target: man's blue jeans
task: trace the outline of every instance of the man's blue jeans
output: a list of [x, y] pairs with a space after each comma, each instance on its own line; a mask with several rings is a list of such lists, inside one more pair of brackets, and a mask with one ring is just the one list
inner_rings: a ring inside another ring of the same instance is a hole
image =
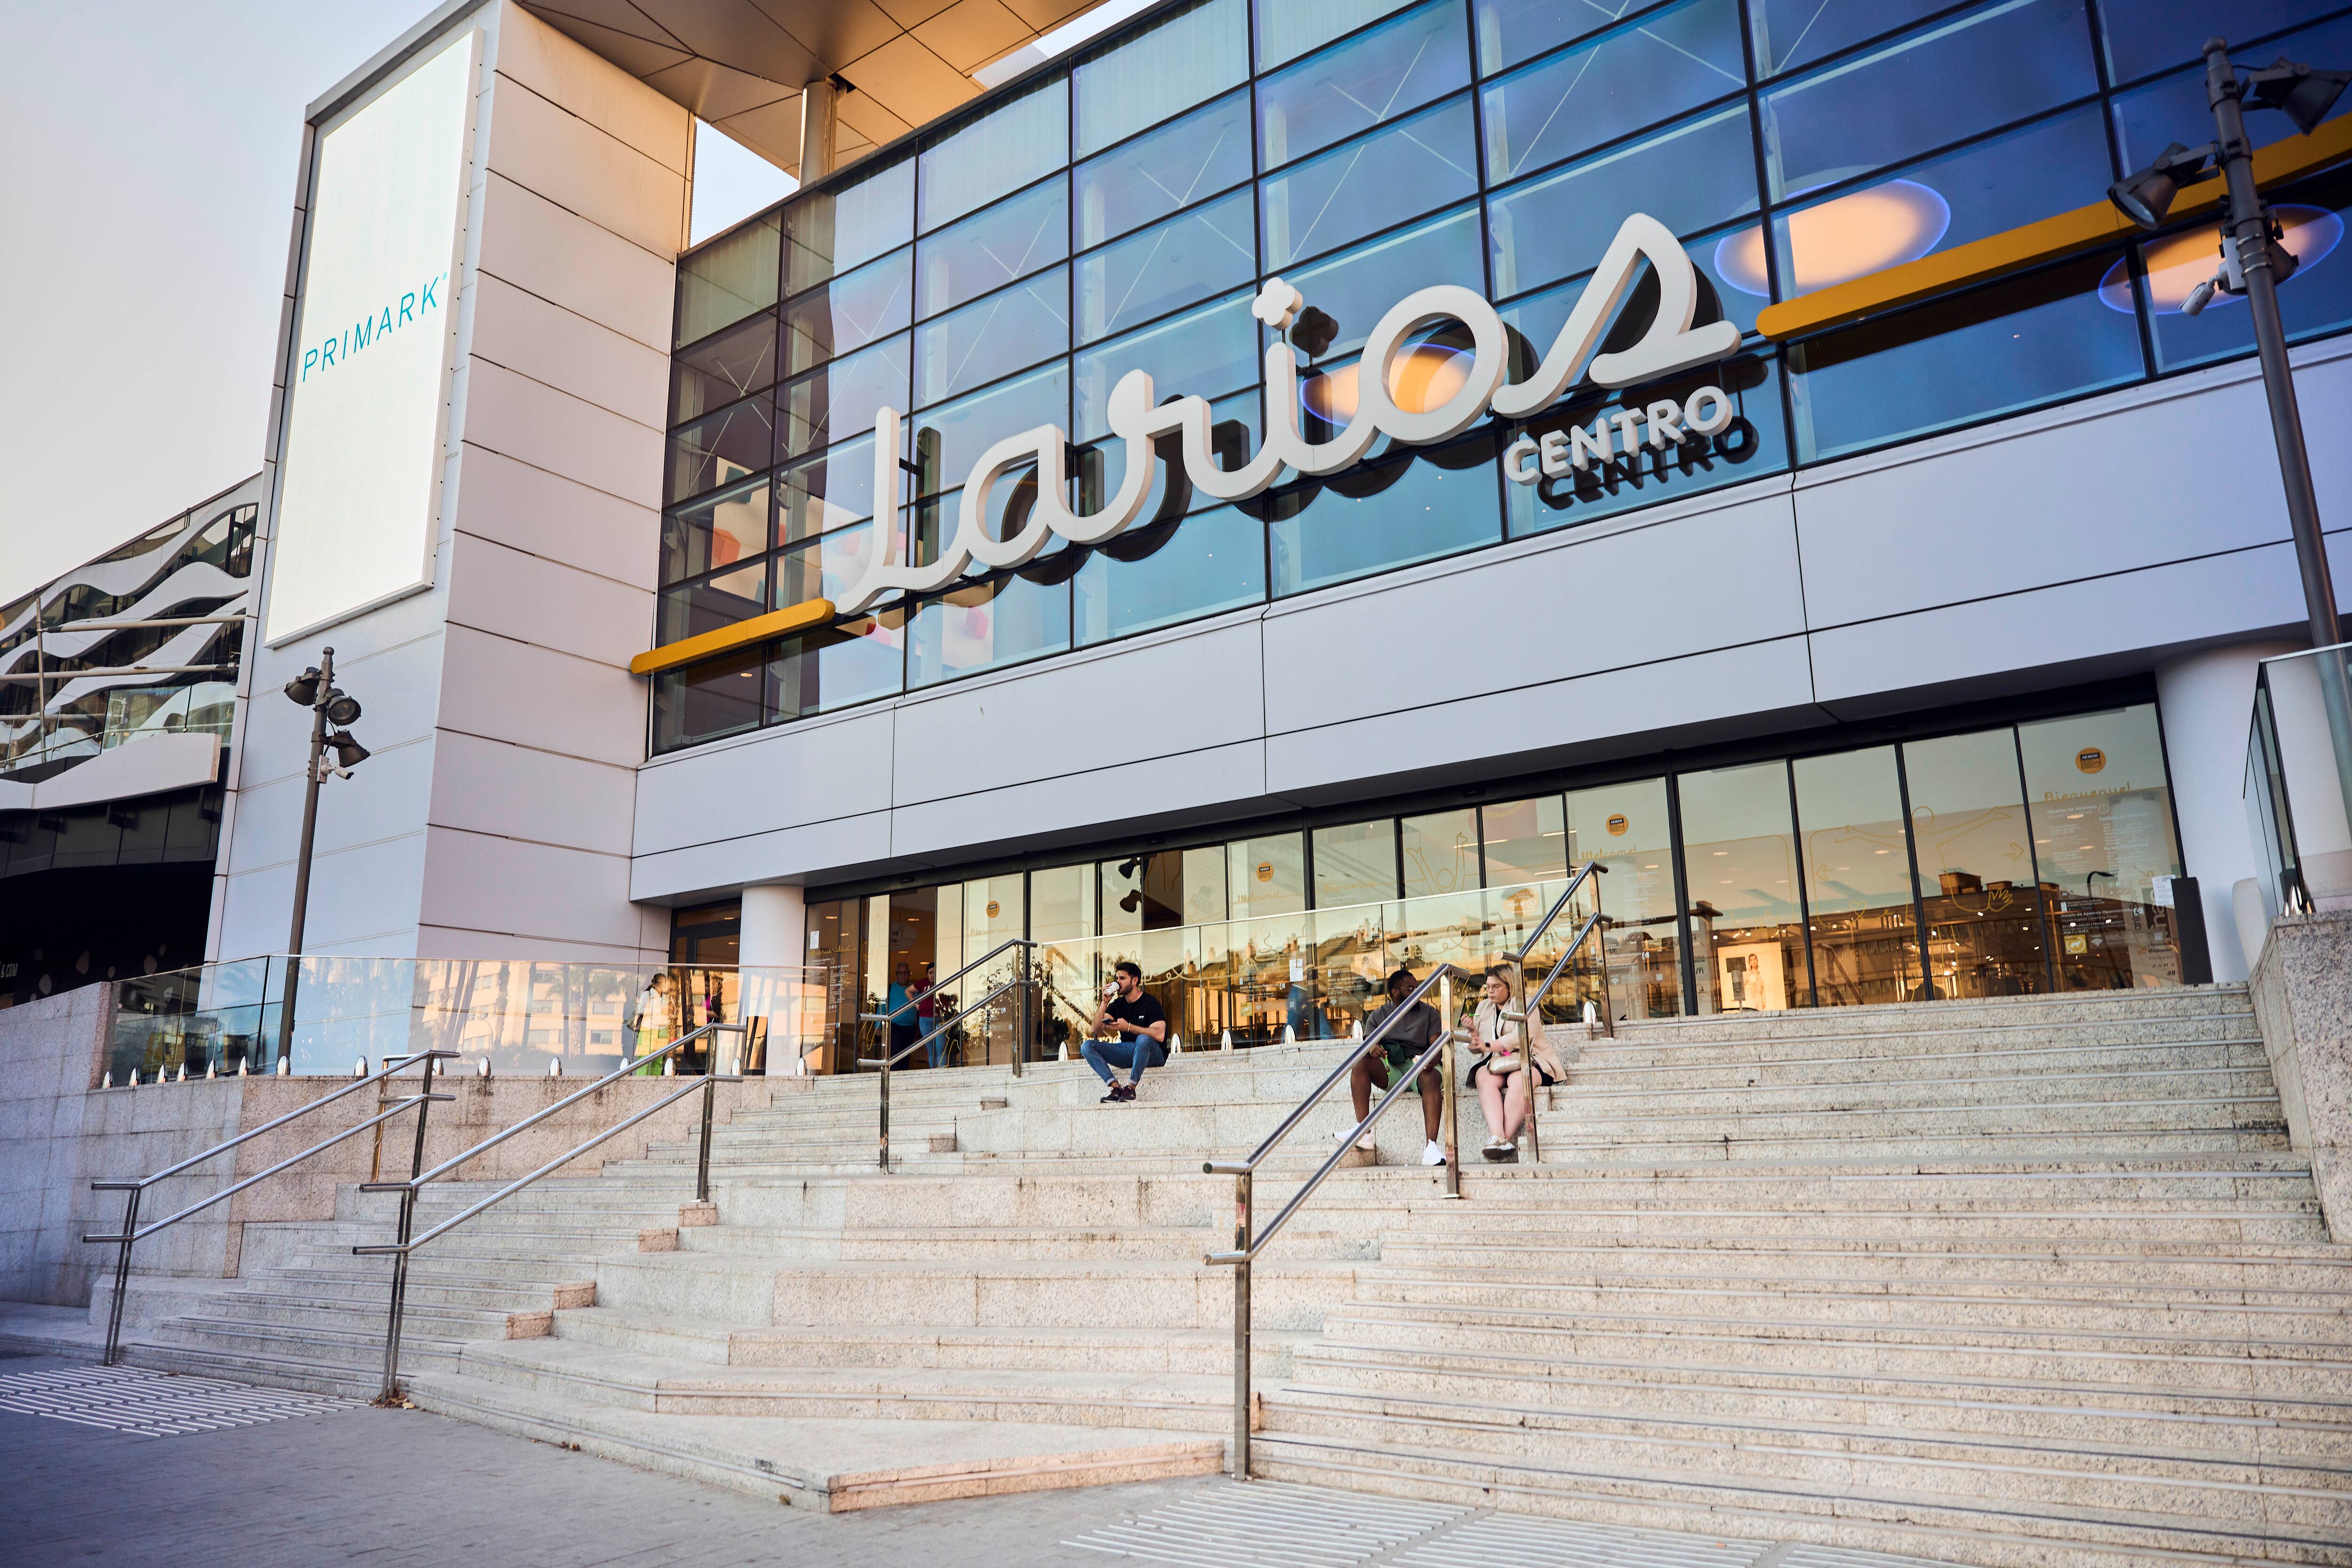
[[1129, 1068], [1130, 1085], [1139, 1084], [1148, 1068], [1161, 1065], [1166, 1059], [1165, 1047], [1143, 1036], [1133, 1036], [1119, 1039], [1087, 1041], [1082, 1051], [1083, 1058], [1107, 1085], [1114, 1082], [1112, 1068]]
[[949, 1032], [937, 1018], [927, 1018], [920, 1021], [919, 1029], [929, 1037], [926, 1047], [930, 1067], [937, 1068], [945, 1066], [949, 1047]]

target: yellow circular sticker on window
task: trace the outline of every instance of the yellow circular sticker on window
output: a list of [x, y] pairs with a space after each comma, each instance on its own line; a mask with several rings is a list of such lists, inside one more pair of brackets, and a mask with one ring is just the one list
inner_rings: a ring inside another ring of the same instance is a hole
[[1606, 830], [1611, 836], [1621, 837], [1626, 834], [1630, 825], [1627, 817], [1622, 814], [1614, 814], [1606, 819]]
[[1270, 862], [1260, 861], [1255, 868], [1255, 879], [1262, 883], [1271, 882], [1274, 872], [1274, 868]]
[[1000, 903], [996, 900], [990, 900], [986, 906], [986, 916], [992, 921], [1000, 915]]
[[2083, 748], [2077, 754], [2075, 761], [2078, 770], [2086, 774], [2095, 774], [2103, 770], [2106, 761], [2104, 752], [2095, 746]]

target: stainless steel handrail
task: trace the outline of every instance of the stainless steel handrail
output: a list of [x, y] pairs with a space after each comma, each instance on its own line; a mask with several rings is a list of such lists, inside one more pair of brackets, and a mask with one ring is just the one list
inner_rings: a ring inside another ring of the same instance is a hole
[[418, 1236], [412, 1235], [415, 1205], [421, 1189], [477, 1156], [652, 1063], [668, 1058], [694, 1041], [720, 1033], [748, 1034], [747, 1024], [717, 1022], [701, 1026], [467, 1149], [429, 1171], [414, 1173], [407, 1181], [361, 1184], [361, 1192], [400, 1192], [396, 1242], [353, 1247], [354, 1255], [394, 1257], [388, 1315], [383, 1377], [380, 1397], [388, 1403], [398, 1396], [397, 1369], [409, 1257], [415, 1248], [554, 1172], [582, 1153], [695, 1092], [703, 1093], [697, 1181], [697, 1202], [707, 1202], [716, 1083], [742, 1081], [740, 1074], [706, 1073], [644, 1110], [603, 1131], [552, 1161]]
[[[882, 1056], [874, 1058], [857, 1058], [857, 1065], [879, 1068], [878, 1168], [886, 1172], [891, 1170], [888, 1130], [889, 1077], [892, 1068], [941, 1032], [1009, 991], [1019, 993], [1014, 1026], [1013, 1076], [1021, 1077], [1028, 1047], [1029, 1022], [1027, 1001], [1031, 981], [1030, 953], [1040, 944], [1029, 939], [1010, 939], [934, 984], [928, 994], [936, 994], [942, 987], [987, 964], [1007, 952], [1021, 950], [1013, 978], [978, 1001], [958, 1011], [896, 1054], [888, 1050], [887, 1031], [883, 1036]], [[912, 997], [904, 1006], [886, 1012], [858, 1015], [860, 1024], [890, 1025], [909, 1006], [919, 1005]]]
[[[1205, 1161], [1203, 1173], [1236, 1176], [1234, 1247], [1230, 1251], [1207, 1254], [1204, 1263], [1235, 1268], [1235, 1290], [1234, 1306], [1235, 1422], [1232, 1458], [1234, 1477], [1245, 1479], [1248, 1474], [1250, 1423], [1251, 1270], [1255, 1258], [1403, 1091], [1442, 1058], [1441, 1077], [1447, 1087], [1442, 1103], [1445, 1196], [1460, 1196], [1454, 1047], [1459, 1026], [1453, 1016], [1452, 986], [1454, 976], [1473, 977], [1472, 971], [1441, 963], [1359, 1040], [1352, 1040], [1342, 1060], [1243, 1161]], [[1433, 986], [1439, 990], [1440, 1036], [1392, 1083], [1378, 1103], [1340, 1142], [1264, 1231], [1254, 1234], [1254, 1176], [1257, 1168], [1361, 1058], [1379, 1048], [1385, 1037]]]
[[103, 1364], [121, 1363], [120, 1331], [132, 1246], [137, 1241], [234, 1195], [358, 1133], [381, 1125], [414, 1105], [419, 1108], [415, 1152], [421, 1158], [428, 1104], [453, 1100], [453, 1096], [430, 1092], [428, 1072], [419, 1094], [403, 1097], [373, 1117], [311, 1145], [262, 1171], [169, 1216], [142, 1226], [137, 1220], [142, 1193], [149, 1187], [289, 1124], [421, 1062], [455, 1059], [457, 1052], [434, 1049], [393, 1060], [374, 1073], [356, 1078], [343, 1087], [163, 1170], [135, 1181], [92, 1181], [92, 1191], [122, 1191], [129, 1194], [120, 1235], [84, 1235], [84, 1243], [119, 1246]]
[[[979, 1000], [940, 1021], [933, 1029], [895, 1054], [887, 1051], [878, 1058], [858, 1058], [858, 1065], [879, 1068], [878, 1107], [878, 1166], [885, 1172], [891, 1170], [889, 1131], [891, 1068], [943, 1034], [960, 1021], [986, 1007], [1006, 994], [1022, 990], [1025, 983], [1025, 973], [1002, 984]], [[1020, 1024], [1016, 1018], [1015, 1075], [1019, 1076], [1019, 1058], [1021, 1054]]]
[[[1527, 1032], [1529, 1059], [1523, 1070], [1533, 1071], [1534, 1030], [1541, 1029], [1540, 1016], [1531, 1016], [1589, 935], [1597, 928], [1604, 931], [1598, 967], [1601, 992], [1601, 1013], [1607, 1033], [1613, 1038], [1613, 1005], [1609, 993], [1605, 945], [1605, 927], [1601, 908], [1600, 883], [1593, 881], [1594, 910], [1563, 950], [1541, 984], [1529, 991], [1526, 977], [1526, 960], [1584, 883], [1607, 872], [1607, 868], [1595, 858], [1580, 868], [1513, 957], [1513, 972], [1517, 986], [1517, 1019]], [[1540, 1162], [1540, 1137], [1536, 1079], [1528, 1079], [1526, 1128], [1529, 1163]]]

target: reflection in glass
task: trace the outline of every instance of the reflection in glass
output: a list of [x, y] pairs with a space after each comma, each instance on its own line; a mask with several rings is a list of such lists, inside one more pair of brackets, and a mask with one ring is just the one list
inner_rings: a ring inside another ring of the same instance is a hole
[[774, 411], [769, 398], [762, 394], [673, 432], [667, 442], [668, 466], [667, 499], [676, 501], [731, 483], [766, 468], [772, 459]]
[[1526, 800], [1485, 805], [1481, 810], [1485, 885], [1497, 887], [1565, 877], [1568, 867], [1568, 837], [1559, 796], [1547, 795]]
[[1067, 248], [1068, 217], [1066, 182], [1055, 177], [926, 237], [918, 247], [918, 314], [927, 318], [976, 298], [1064, 258]]
[[2016, 733], [2006, 728], [1905, 744], [1903, 749], [1919, 888], [1927, 931], [1927, 958], [1932, 994], [1941, 1000], [2040, 993], [2047, 988], [2041, 901], [2021, 787]]
[[1297, 912], [1306, 909], [1304, 844], [1303, 836], [1292, 832], [1234, 841], [1227, 846], [1229, 868], [1228, 882], [1233, 919], [1244, 920]]
[[1475, 192], [1476, 182], [1471, 105], [1464, 96], [1299, 164], [1261, 184], [1263, 266], [1276, 269]]
[[1487, 177], [1496, 182], [1571, 156], [1744, 88], [1745, 69], [1736, 0], [1685, 0], [1487, 86], [1482, 92]]
[[920, 229], [927, 232], [976, 209], [1060, 166], [1067, 161], [1068, 104], [1066, 79], [1057, 75], [1040, 82], [937, 140], [920, 154]]
[[1605, 916], [1610, 1000], [1618, 1019], [1678, 1016], [1682, 1011], [1681, 944], [1664, 779], [1650, 778], [1569, 792], [1565, 796], [1566, 864], [1570, 869], [1597, 859], [1606, 869], [1598, 892]]
[[2008, 0], [1776, 89], [1763, 97], [1766, 162], [1771, 193], [1778, 199], [1881, 167], [2092, 93], [2097, 86], [2082, 0]]
[[[2297, 268], [2276, 290], [2281, 316], [2290, 343], [2352, 325], [2352, 253], [2342, 247], [2346, 210], [2352, 207], [2352, 172], [2338, 170], [2279, 192], [2267, 205], [2284, 230], [2283, 244], [2299, 258]], [[2141, 245], [2158, 365], [2168, 370], [2252, 351], [2252, 319], [2241, 298], [2217, 292], [2200, 315], [2181, 315], [2179, 306], [2189, 289], [2215, 274], [2219, 265], [2218, 231], [2210, 224]], [[2130, 310], [2131, 284], [2118, 266], [2102, 281], [2101, 297], [2112, 309]]]
[[756, 647], [681, 669], [659, 672], [654, 677], [653, 707], [654, 749], [658, 752], [689, 745], [752, 728], [761, 721], [769, 649]]
[[1391, 817], [1314, 830], [1312, 841], [1316, 908], [1326, 909], [1366, 903], [1397, 897], [1398, 875], [1396, 824]]
[[1075, 172], [1077, 243], [1082, 247], [1096, 245], [1247, 180], [1252, 173], [1248, 93], [1236, 93], [1078, 166]]
[[1401, 7], [1403, 0], [1258, 0], [1255, 9], [1258, 69], [1269, 70]]
[[870, 522], [821, 535], [787, 550], [778, 557], [775, 604], [781, 608], [820, 597], [839, 602], [864, 575], [873, 546], [874, 530]]
[[2169, 788], [2155, 706], [2139, 704], [2117, 710], [2022, 724], [2018, 727], [2038, 868], [2047, 907], [2052, 956], [2061, 991], [2126, 989], [2182, 983], [2177, 911], [2167, 879], [2181, 874]]
[[1078, 342], [1091, 342], [1225, 289], [1247, 286], [1255, 276], [1255, 231], [1252, 201], [1247, 192], [1237, 193], [1083, 257], [1076, 267]]
[[[1214, 399], [1236, 388], [1253, 385], [1258, 379], [1256, 324], [1249, 310], [1253, 295], [1244, 291], [1143, 329], [1128, 337], [1087, 349], [1075, 356], [1077, 382], [1073, 437], [1079, 441], [1095, 440], [1108, 434], [1108, 400], [1118, 379], [1133, 369], [1150, 373], [1159, 400], [1187, 393]], [[1252, 454], [1245, 452], [1228, 463], [1235, 467]]]
[[1108, 934], [1173, 928], [1183, 924], [1183, 855], [1180, 852], [1140, 852], [1119, 859], [1098, 862], [1103, 933]]
[[1813, 62], [1943, 9], [1947, 0], [1749, 0], [1758, 69], [1765, 77]]
[[1300, 485], [1259, 505], [1268, 520], [1273, 592], [1280, 596], [1491, 543], [1500, 537], [1493, 442], [1484, 435], [1451, 447], [1418, 449], [1416, 455]]
[[1248, 74], [1247, 0], [1205, 0], [1160, 18], [1077, 67], [1073, 73], [1077, 156], [1084, 157], [1244, 80]]
[[1431, 0], [1381, 26], [1359, 34], [1313, 59], [1260, 79], [1257, 99], [1262, 167], [1271, 169], [1353, 136], [1466, 85], [1469, 79], [1461, 0]]
[[1264, 524], [1250, 514], [1227, 506], [1187, 519], [1130, 530], [1118, 541], [1096, 550], [1073, 580], [1076, 643], [1084, 646], [1265, 600]]
[[1402, 897], [1411, 898], [1475, 890], [1481, 886], [1480, 861], [1481, 847], [1477, 809], [1468, 807], [1402, 818], [1399, 826], [1402, 869]]
[[791, 457], [872, 432], [876, 411], [885, 405], [903, 407], [908, 389], [908, 338], [902, 333], [834, 362], [787, 384], [779, 394], [784, 456]]
[[1809, 992], [1786, 763], [1773, 762], [1678, 775], [1690, 937], [1699, 1013], [1768, 1011], [1805, 1005]]
[[1489, 197], [1489, 235], [1497, 295], [1508, 295], [1595, 268], [1627, 214], [1647, 212], [1679, 235], [1697, 234], [1753, 210], [1758, 204], [1747, 109], [1735, 106]]
[[766, 611], [767, 561], [762, 559], [687, 585], [665, 590], [660, 595], [656, 632], [656, 645], [665, 645], [728, 626]]
[[903, 675], [904, 613], [890, 610], [783, 639], [778, 668], [777, 718], [792, 719], [820, 711], [830, 711], [899, 691]]
[[961, 483], [985, 448], [1004, 436], [1045, 424], [1060, 424], [1067, 418], [1068, 380], [1065, 361], [948, 405], [927, 409], [907, 422], [912, 430], [913, 461], [917, 464], [916, 494], [931, 495]]
[[794, 299], [784, 310], [785, 374], [793, 375], [837, 356], [851, 353], [885, 335], [904, 330], [910, 319], [911, 279], [909, 253], [902, 251]]
[[732, 233], [680, 258], [677, 264], [677, 342], [692, 343], [776, 302], [778, 264], [778, 219], [771, 213], [745, 224]]
[[673, 356], [669, 421], [673, 424], [691, 419], [764, 387], [777, 378], [775, 318], [764, 312]]
[[1058, 268], [917, 328], [915, 399], [919, 406], [949, 398], [1068, 348], [1068, 275], [1066, 268]]
[[873, 437], [868, 436], [839, 444], [821, 455], [794, 464], [782, 473], [782, 541], [788, 543], [854, 523], [873, 515]]
[[1048, 574], [1033, 568], [990, 582], [974, 584], [921, 603], [916, 611], [909, 639], [908, 687], [912, 689], [1067, 648], [1070, 645], [1070, 599], [1067, 580], [1038, 581]]
[[764, 479], [724, 492], [666, 515], [662, 528], [661, 581], [667, 584], [731, 564], [744, 557], [757, 555], [768, 549], [770, 484]]
[[1800, 343], [1790, 350], [1798, 455], [1808, 461], [1886, 443], [2138, 378], [2144, 371], [2137, 324], [2101, 304], [2096, 285], [2113, 258], [2095, 256]]
[[793, 294], [846, 272], [912, 238], [914, 161], [902, 158], [886, 167], [860, 174], [852, 182], [800, 196], [785, 208], [786, 289]]
[[1892, 746], [1797, 760], [1793, 765], [1806, 871], [1816, 1005], [1828, 1006], [1893, 1003], [1915, 998], [1923, 982], [1900, 787]]
[[1439, 216], [1286, 276], [1314, 309], [1334, 321], [1334, 337], [1320, 357], [1326, 360], [1360, 350], [1381, 314], [1412, 289], [1440, 283], [1454, 283], [1483, 293], [1485, 286], [1475, 206]]
[[[1174, 441], [1155, 442], [1154, 474], [1139, 518], [1120, 538], [1130, 539], [1150, 523], [1172, 521], [1203, 500], [1200, 491], [1193, 486]], [[1220, 468], [1240, 468], [1259, 447], [1259, 397], [1254, 391], [1211, 402], [1210, 454]], [[1113, 438], [1079, 449], [1076, 472], [1079, 510], [1086, 514], [1099, 510], [1125, 479], [1128, 448], [1125, 442]], [[1140, 560], [1152, 547], [1146, 544], [1130, 552], [1116, 543], [1104, 547], [1120, 560]]]

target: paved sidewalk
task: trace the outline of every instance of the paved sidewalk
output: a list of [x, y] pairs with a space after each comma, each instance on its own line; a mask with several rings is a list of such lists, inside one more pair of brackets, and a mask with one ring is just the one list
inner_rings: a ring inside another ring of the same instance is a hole
[[[1221, 1481], [1215, 1477], [969, 1500], [826, 1517], [418, 1412], [355, 1407], [223, 1429], [151, 1437], [0, 1408], [0, 1473], [8, 1477], [8, 1506], [0, 1511], [0, 1564], [104, 1563], [112, 1568], [316, 1568], [321, 1564], [577, 1568], [761, 1565], [764, 1568], [897, 1568], [908, 1563], [1103, 1568], [1120, 1560], [1060, 1543]], [[0, 1375], [87, 1365], [53, 1358], [0, 1355]]]

